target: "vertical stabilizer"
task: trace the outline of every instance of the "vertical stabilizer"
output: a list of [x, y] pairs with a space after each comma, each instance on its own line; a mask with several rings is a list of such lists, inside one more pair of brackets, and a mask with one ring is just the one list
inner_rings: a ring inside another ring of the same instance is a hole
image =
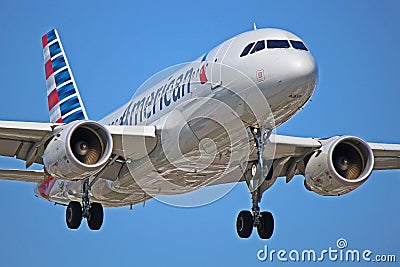
[[42, 38], [43, 51], [45, 66], [46, 85], [47, 89], [49, 116], [50, 114], [50, 122], [55, 123], [67, 123], [78, 120], [88, 120], [87, 115], [67, 59], [58, 34], [56, 30], [52, 29], [46, 34]]

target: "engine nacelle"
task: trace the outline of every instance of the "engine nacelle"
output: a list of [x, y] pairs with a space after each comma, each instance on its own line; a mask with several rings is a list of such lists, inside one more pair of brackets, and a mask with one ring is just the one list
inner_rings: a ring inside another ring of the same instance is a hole
[[101, 170], [107, 163], [111, 155], [113, 142], [111, 135], [105, 127], [93, 121], [75, 121], [63, 126], [62, 129], [47, 145], [43, 155], [43, 161], [45, 169], [48, 173], [57, 178], [72, 180], [79, 180], [95, 174]]
[[333, 137], [323, 142], [323, 146], [317, 151], [313, 153], [306, 164], [305, 173], [305, 184], [306, 188], [320, 195], [333, 196], [343, 195], [352, 191], [365, 182], [371, 173], [374, 165], [374, 158], [372, 150], [366, 142], [359, 138], [350, 136], [345, 136], [341, 137]]

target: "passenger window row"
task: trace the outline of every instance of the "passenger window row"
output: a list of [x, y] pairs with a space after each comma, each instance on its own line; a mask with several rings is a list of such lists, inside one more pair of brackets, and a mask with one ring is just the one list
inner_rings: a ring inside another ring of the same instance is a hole
[[261, 41], [253, 42], [249, 44], [245, 47], [240, 55], [240, 57], [242, 57], [246, 56], [250, 53], [251, 54], [262, 50], [266, 47], [269, 49], [286, 49], [292, 47], [299, 50], [309, 51], [306, 47], [303, 42], [299, 41], [291, 40], [290, 41], [286, 40], [267, 40], [267, 44], [265, 47], [265, 42], [266, 41], [262, 40]]

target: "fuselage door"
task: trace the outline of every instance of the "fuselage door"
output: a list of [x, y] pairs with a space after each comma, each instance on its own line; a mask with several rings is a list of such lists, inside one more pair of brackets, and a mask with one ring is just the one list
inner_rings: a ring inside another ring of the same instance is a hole
[[224, 59], [234, 39], [233, 37], [232, 39], [228, 40], [216, 48], [217, 52], [209, 58], [209, 63], [211, 66], [211, 75], [210, 79], [211, 83], [211, 87], [212, 89], [216, 89], [217, 88], [223, 84], [223, 77], [224, 69], [228, 67], [224, 65]]

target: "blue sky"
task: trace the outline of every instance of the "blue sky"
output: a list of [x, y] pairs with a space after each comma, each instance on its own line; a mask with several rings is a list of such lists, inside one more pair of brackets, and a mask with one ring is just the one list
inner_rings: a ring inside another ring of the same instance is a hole
[[[58, 30], [90, 118], [98, 120], [129, 99], [136, 88], [150, 76], [168, 66], [193, 60], [221, 42], [244, 31], [251, 30], [254, 21], [260, 27], [277, 27], [291, 31], [302, 37], [318, 62], [320, 74], [317, 90], [311, 101], [301, 113], [278, 129], [278, 133], [301, 136], [327, 137], [340, 134], [356, 135], [368, 141], [400, 142], [398, 111], [400, 95], [398, 82], [400, 55], [399, 51], [398, 16], [400, 5], [397, 1], [218, 1], [198, 1], [4, 1], [0, 3], [0, 73], [1, 89], [0, 120], [37, 121], [48, 122], [48, 115], [41, 45], [41, 35], [54, 27]], [[302, 177], [297, 177], [287, 185], [282, 178], [264, 195], [261, 207], [274, 212], [276, 224], [274, 237], [268, 241], [260, 240], [254, 232], [249, 240], [241, 240], [236, 236], [235, 223], [237, 212], [250, 208], [250, 197], [245, 184], [238, 185], [227, 196], [212, 204], [198, 208], [178, 208], [152, 201], [137, 206], [131, 211], [127, 208], [108, 209], [105, 213], [105, 221], [101, 232], [90, 232], [84, 223], [79, 231], [68, 231], [64, 221], [65, 208], [34, 197], [32, 184], [4, 181], [0, 183], [0, 266], [68, 266], [73, 263], [101, 266], [116, 264], [123, 266], [143, 265], [148, 266], [240, 266], [273, 265], [269, 262], [258, 262], [256, 253], [266, 245], [271, 249], [310, 249], [321, 250], [334, 246], [338, 238], [346, 238], [351, 249], [369, 249], [378, 254], [396, 254], [400, 262], [400, 227], [399, 201], [400, 171], [374, 172], [368, 181], [353, 193], [337, 198], [322, 197], [304, 190]], [[0, 168], [23, 168], [24, 164], [16, 160], [0, 158]], [[310, 263], [306, 266], [342, 266], [343, 263]], [[372, 263], [367, 266], [396, 266]]]

